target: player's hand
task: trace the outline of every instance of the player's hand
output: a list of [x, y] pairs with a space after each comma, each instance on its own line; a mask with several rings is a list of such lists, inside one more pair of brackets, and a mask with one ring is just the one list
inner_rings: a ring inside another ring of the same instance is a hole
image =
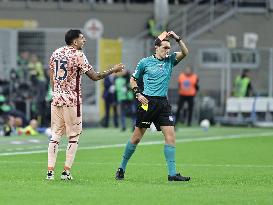
[[145, 105], [147, 105], [149, 101], [148, 100], [147, 98], [142, 95], [143, 94], [138, 93], [137, 96], [136, 96], [139, 102]]
[[169, 31], [167, 35], [170, 37], [171, 37], [176, 40], [180, 39], [179, 38], [179, 36], [173, 31]]
[[114, 65], [113, 69], [113, 73], [115, 73], [122, 72], [125, 67], [124, 64], [121, 63], [119, 64]]

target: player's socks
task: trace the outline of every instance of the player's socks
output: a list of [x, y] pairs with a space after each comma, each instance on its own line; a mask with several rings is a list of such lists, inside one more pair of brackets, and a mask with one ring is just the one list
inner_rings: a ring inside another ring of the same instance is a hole
[[66, 156], [65, 167], [69, 167], [68, 168], [72, 167], [73, 162], [75, 157], [78, 146], [78, 140], [70, 140], [68, 144], [66, 152]]
[[130, 139], [127, 143], [126, 148], [125, 146], [125, 150], [124, 152], [122, 161], [120, 167], [121, 168], [125, 171], [126, 167], [127, 164], [129, 160], [135, 151], [137, 145], [131, 143]]
[[58, 153], [59, 141], [58, 141], [51, 139], [49, 143], [48, 150], [48, 170], [53, 170], [53, 169], [55, 166], [57, 155]]
[[169, 175], [170, 176], [174, 176], [176, 175], [176, 171], [175, 156], [175, 146], [166, 144], [164, 146], [164, 153], [167, 164]]

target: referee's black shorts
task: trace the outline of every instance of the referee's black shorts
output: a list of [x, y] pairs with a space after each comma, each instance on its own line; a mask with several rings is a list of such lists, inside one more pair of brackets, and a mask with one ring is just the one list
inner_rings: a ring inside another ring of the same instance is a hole
[[143, 106], [138, 100], [137, 108], [137, 112], [136, 127], [143, 128], [149, 128], [152, 122], [153, 122], [159, 132], [161, 130], [159, 126], [174, 126], [174, 120], [173, 115], [170, 104], [169, 103], [166, 97], [148, 96], [144, 95], [149, 100], [148, 107]]

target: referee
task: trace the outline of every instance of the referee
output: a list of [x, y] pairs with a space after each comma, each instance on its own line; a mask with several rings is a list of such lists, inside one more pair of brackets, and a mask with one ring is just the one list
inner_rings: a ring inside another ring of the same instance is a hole
[[[138, 143], [140, 142], [147, 128], [149, 128], [152, 122], [154, 123], [158, 131], [162, 131], [164, 135], [165, 139], [164, 152], [168, 169], [168, 181], [189, 181], [191, 177], [185, 177], [176, 172], [175, 155], [175, 143], [174, 120], [170, 105], [167, 99], [167, 93], [173, 67], [179, 63], [188, 53], [188, 50], [186, 46], [179, 36], [172, 31], [168, 32], [161, 33], [155, 41], [155, 54], [140, 60], [130, 80], [130, 83], [133, 90], [138, 101], [136, 125], [132, 136], [126, 146], [121, 164], [116, 173], [116, 179], [120, 180], [124, 179], [124, 175], [127, 163], [134, 152]], [[171, 46], [170, 42], [171, 37], [179, 44], [180, 52], [170, 53]], [[143, 81], [144, 87], [142, 93], [136, 82]]]

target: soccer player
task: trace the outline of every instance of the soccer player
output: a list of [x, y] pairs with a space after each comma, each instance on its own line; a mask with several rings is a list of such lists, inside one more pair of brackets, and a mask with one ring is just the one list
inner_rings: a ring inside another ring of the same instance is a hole
[[50, 140], [48, 148], [48, 170], [46, 179], [50, 180], [54, 179], [54, 169], [58, 151], [58, 148], [61, 136], [65, 134], [69, 139], [66, 152], [66, 159], [63, 171], [60, 178], [64, 180], [69, 180], [73, 179], [70, 172], [74, 160], [78, 145], [79, 138], [82, 131], [82, 109], [81, 81], [81, 77], [84, 73], [91, 79], [95, 81], [102, 79], [113, 73], [121, 72], [124, 68], [124, 65], [120, 63], [101, 73], [95, 71], [88, 61], [85, 55], [82, 51], [82, 49], [86, 41], [85, 38], [80, 30], [69, 30], [65, 35], [65, 41], [67, 45], [57, 49], [53, 53], [50, 59], [50, 80], [53, 92], [53, 97], [51, 105], [51, 121], [52, 137]]
[[[158, 131], [162, 131], [165, 138], [164, 152], [168, 170], [168, 181], [189, 181], [191, 177], [186, 177], [176, 172], [175, 155], [175, 141], [174, 120], [170, 104], [168, 103], [167, 96], [168, 87], [173, 67], [179, 63], [188, 53], [188, 50], [186, 46], [179, 36], [172, 31], [168, 32], [163, 32], [155, 41], [155, 54], [140, 60], [130, 80], [130, 83], [138, 102], [136, 126], [131, 139], [127, 142], [121, 164], [116, 173], [116, 179], [120, 180], [124, 179], [124, 175], [127, 163], [133, 154], [138, 144], [141, 140], [147, 128], [149, 128], [152, 122], [154, 123]], [[173, 38], [178, 43], [180, 50], [179, 52], [171, 53], [170, 52], [171, 47], [169, 39]], [[143, 80], [144, 90], [141, 92], [137, 82]]]

